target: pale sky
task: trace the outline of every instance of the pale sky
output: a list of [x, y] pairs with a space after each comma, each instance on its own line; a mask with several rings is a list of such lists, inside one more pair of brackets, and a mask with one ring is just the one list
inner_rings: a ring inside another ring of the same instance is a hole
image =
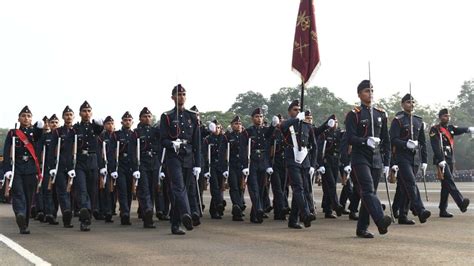
[[[1, 102], [0, 127], [13, 127], [20, 109], [25, 105], [29, 105], [36, 119], [55, 113], [59, 116], [66, 105], [70, 105], [77, 112], [81, 103], [87, 99], [92, 106], [96, 118], [112, 115], [117, 121], [127, 109], [136, 118], [144, 105], [157, 115], [172, 108], [170, 96], [172, 87], [179, 82], [187, 89], [187, 108], [196, 104], [201, 111], [228, 110], [238, 94], [250, 90], [258, 91], [267, 97], [282, 87], [298, 85], [300, 79], [291, 70], [292, 45], [299, 0], [238, 0], [98, 1], [12, 1], [0, 0], [0, 74]], [[371, 62], [373, 82], [377, 99], [400, 91], [406, 93], [411, 80], [414, 97], [422, 104], [444, 103], [455, 98], [463, 82], [474, 78], [474, 37], [472, 29], [474, 22], [474, 1], [470, 0], [356, 0], [315, 0], [317, 30], [322, 65], [309, 85], [326, 86], [338, 96], [351, 103], [357, 102], [356, 85], [368, 76], [367, 61]]]

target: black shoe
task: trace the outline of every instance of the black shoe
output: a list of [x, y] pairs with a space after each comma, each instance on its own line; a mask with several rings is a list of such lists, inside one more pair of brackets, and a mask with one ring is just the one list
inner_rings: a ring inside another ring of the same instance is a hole
[[105, 217], [105, 223], [112, 223], [114, 222], [112, 218], [112, 214], [106, 214]]
[[452, 214], [446, 211], [440, 211], [439, 217], [444, 218], [452, 218], [453, 216]]
[[72, 212], [69, 210], [65, 210], [63, 214], [62, 221], [63, 219], [63, 227], [66, 228], [71, 228], [74, 226], [71, 223], [72, 216]]
[[279, 214], [281, 215], [274, 215], [274, 220], [279, 220], [286, 221], [287, 220], [285, 215]]
[[158, 220], [162, 220], [162, 218], [164, 215], [162, 211], [157, 211], [156, 213], [156, 217]]
[[216, 209], [217, 212], [222, 215], [222, 214], [224, 211], [224, 205], [222, 203], [218, 203], [220, 204], [217, 204]]
[[357, 237], [362, 238], [374, 238], [374, 235], [370, 232], [366, 230], [360, 231], [358, 229], [356, 233]]
[[83, 209], [80, 209], [79, 215], [79, 219], [82, 223], [83, 222], [88, 220], [90, 223], [90, 213], [88, 209], [86, 208], [82, 208]]
[[51, 225], [57, 225], [59, 224], [53, 215], [46, 215], [45, 220], [45, 221]]
[[257, 210], [256, 219], [259, 223], [263, 223], [263, 217], [265, 213], [264, 212], [262, 209], [258, 209], [260, 210]]
[[80, 227], [80, 231], [90, 231], [90, 222], [81, 222]]
[[265, 208], [264, 212], [265, 210], [265, 213], [268, 213], [272, 211], [273, 209], [273, 207], [271, 206], [267, 206], [269, 207]]
[[330, 219], [336, 219], [337, 218], [334, 214], [330, 213], [325, 213], [325, 218]]
[[16, 222], [20, 230], [20, 232], [21, 234], [21, 231], [27, 229], [26, 221], [26, 217], [22, 214], [18, 214], [17, 216], [16, 214]]
[[304, 227], [311, 227], [311, 222], [315, 220], [316, 218], [317, 217], [313, 214], [311, 213], [305, 217], [304, 222]]
[[468, 198], [464, 198], [461, 204], [460, 208], [461, 212], [464, 212], [462, 213], [466, 212], [468, 207], [470, 203], [470, 200]]
[[431, 212], [427, 210], [423, 210], [425, 211], [421, 211], [423, 212], [418, 216], [420, 223], [425, 223], [430, 216], [431, 216]]
[[289, 228], [296, 229], [303, 229], [303, 226], [301, 224], [297, 223], [289, 223], [288, 226]]
[[379, 233], [382, 235], [387, 233], [388, 232], [388, 228], [392, 222], [391, 217], [387, 216], [384, 216], [379, 222], [377, 225]]
[[402, 216], [398, 218], [398, 224], [405, 225], [414, 225], [415, 223], [415, 221], [408, 219], [406, 216]]
[[393, 213], [395, 219], [398, 219], [399, 217], [399, 211], [398, 210], [394, 210]]
[[244, 204], [242, 206], [242, 211], [246, 211], [245, 210], [247, 206]]
[[178, 235], [185, 235], [186, 233], [185, 231], [178, 227], [172, 227], [171, 231], [173, 233], [171, 234]]
[[27, 228], [22, 228], [24, 229], [20, 229], [20, 234], [30, 234], [30, 230]]
[[288, 215], [290, 213], [290, 209], [288, 207], [284, 207], [286, 208], [283, 208], [282, 212], [284, 215]]
[[147, 210], [145, 213], [143, 220], [144, 226], [144, 228], [156, 228], [153, 221], [153, 210]]
[[386, 205], [385, 204], [381, 204], [381, 206], [384, 212], [386, 209]]
[[121, 225], [131, 225], [130, 218], [131, 217], [127, 214], [123, 214], [121, 217]]
[[35, 220], [37, 220], [41, 222], [41, 223], [45, 222], [45, 214], [42, 212], [38, 212], [36, 218], [35, 216]]
[[197, 213], [193, 213], [192, 216], [192, 222], [193, 226], [199, 226], [201, 223], [200, 219], [200, 215]]
[[355, 212], [350, 212], [349, 217], [350, 221], [351, 220], [357, 221], [359, 218], [357, 213]]
[[232, 221], [244, 221], [243, 217], [241, 216], [233, 216], [232, 219]]
[[350, 212], [343, 208], [342, 213], [342, 215], [349, 215], [350, 213]]
[[240, 217], [242, 216], [242, 212], [241, 208], [237, 205], [233, 205], [232, 210], [232, 215], [236, 217]]
[[72, 216], [76, 217], [79, 217], [79, 210], [74, 210], [74, 215]]
[[95, 220], [99, 220], [99, 218], [100, 214], [99, 214], [98, 210], [94, 210], [92, 213], [92, 217], [93, 216]]
[[270, 217], [265, 213], [264, 213], [262, 217], [262, 218], [266, 219]]
[[193, 230], [192, 218], [191, 217], [189, 214], [185, 214], [181, 217], [181, 221], [185, 228], [189, 231]]
[[202, 204], [202, 210], [204, 211], [206, 206], [207, 205]]
[[213, 213], [212, 215], [211, 213], [211, 219], [222, 219], [222, 216], [217, 213]]
[[253, 223], [261, 224], [259, 223], [262, 223], [257, 220], [259, 219], [256, 219], [256, 218], [251, 216], [250, 218], [250, 222]]
[[344, 207], [340, 205], [338, 206], [337, 206], [335, 210], [336, 214], [338, 217], [342, 216], [343, 212], [344, 211], [345, 211]]
[[37, 208], [35, 207], [37, 206], [32, 206], [31, 209], [30, 213], [30, 217], [35, 217], [35, 219], [36, 219], [38, 212]]

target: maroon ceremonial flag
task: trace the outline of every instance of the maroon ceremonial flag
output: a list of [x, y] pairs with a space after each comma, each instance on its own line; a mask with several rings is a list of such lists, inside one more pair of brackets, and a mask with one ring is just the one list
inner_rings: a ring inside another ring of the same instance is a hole
[[315, 20], [315, 16], [313, 2], [312, 0], [301, 0], [300, 3], [296, 26], [293, 50], [292, 68], [300, 75], [303, 84], [307, 82], [311, 77], [315, 69], [319, 66], [320, 62], [317, 34]]

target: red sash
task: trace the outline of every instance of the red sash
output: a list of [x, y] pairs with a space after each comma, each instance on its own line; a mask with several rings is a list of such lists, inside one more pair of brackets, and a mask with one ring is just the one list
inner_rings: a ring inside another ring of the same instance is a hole
[[[445, 128], [441, 126], [439, 127], [441, 132], [442, 132], [444, 136], [445, 135], [449, 142], [452, 149], [454, 149], [454, 140], [450, 132]], [[441, 139], [440, 141], [442, 141]]]
[[37, 176], [40, 183], [43, 179], [40, 168], [38, 159], [36, 155], [35, 150], [32, 143], [29, 140], [25, 134], [21, 130], [17, 129], [16, 132], [15, 132], [18, 137], [23, 143], [26, 148], [30, 153], [34, 160], [38, 175], [37, 173]]

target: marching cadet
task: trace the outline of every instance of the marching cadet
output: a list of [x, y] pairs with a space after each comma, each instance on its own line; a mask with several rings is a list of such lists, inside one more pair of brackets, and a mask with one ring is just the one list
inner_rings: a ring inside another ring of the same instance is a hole
[[206, 154], [205, 158], [207, 158], [205, 166], [205, 172], [204, 177], [209, 179], [211, 196], [211, 200], [209, 208], [209, 212], [212, 219], [222, 219], [222, 213], [224, 212], [223, 195], [222, 189], [224, 185], [224, 179], [222, 175], [223, 171], [220, 167], [219, 160], [219, 151], [224, 138], [224, 135], [221, 134], [222, 126], [216, 119], [209, 124], [210, 135], [206, 137], [203, 141], [202, 150], [202, 154]]
[[186, 232], [179, 227], [182, 223], [187, 230], [193, 230], [193, 224], [199, 224], [200, 217], [197, 196], [198, 191], [196, 183], [201, 171], [201, 137], [199, 125], [199, 121], [197, 113], [183, 108], [186, 101], [186, 91], [184, 87], [179, 84], [172, 89], [172, 99], [175, 103], [175, 108], [162, 114], [160, 121], [160, 128], [161, 142], [162, 146], [166, 148], [165, 162], [166, 166], [166, 177], [169, 182], [171, 198], [171, 234], [184, 235]]
[[76, 198], [79, 202], [80, 208], [79, 218], [81, 231], [90, 231], [91, 219], [91, 212], [93, 212], [95, 218], [99, 217], [98, 204], [98, 180], [99, 174], [97, 153], [101, 151], [98, 145], [98, 137], [104, 129], [102, 119], [92, 119], [92, 108], [86, 100], [80, 107], [80, 112], [81, 122], [74, 125], [74, 129], [77, 136], [77, 163], [75, 168], [76, 176], [73, 181]]
[[408, 209], [405, 208], [409, 203], [412, 209], [416, 212], [421, 223], [425, 223], [432, 213], [425, 209], [420, 196], [419, 190], [416, 184], [416, 175], [419, 165], [419, 160], [416, 155], [418, 153], [421, 158], [421, 170], [426, 173], [427, 163], [427, 155], [424, 128], [424, 124], [422, 118], [413, 114], [414, 106], [414, 100], [410, 94], [406, 94], [402, 99], [401, 103], [403, 111], [397, 113], [391, 124], [390, 133], [392, 148], [393, 160], [398, 167], [397, 181], [397, 186], [401, 187], [400, 192], [399, 214], [398, 221], [399, 224], [415, 224], [415, 222], [407, 218]]
[[107, 116], [104, 120], [104, 131], [99, 135], [98, 142], [100, 151], [99, 162], [100, 169], [99, 171], [100, 175], [99, 186], [99, 206], [100, 216], [103, 216], [105, 220], [105, 223], [113, 223], [112, 214], [112, 205], [114, 202], [113, 194], [111, 192], [111, 184], [113, 184], [113, 181], [109, 173], [113, 172], [110, 162], [114, 155], [114, 149], [113, 145], [112, 140], [114, 136], [114, 121], [111, 116]]
[[248, 135], [250, 146], [250, 159], [249, 174], [247, 179], [247, 183], [252, 204], [250, 219], [251, 223], [262, 223], [265, 212], [263, 208], [264, 192], [264, 186], [273, 172], [269, 159], [270, 157], [270, 139], [275, 127], [279, 122], [278, 117], [274, 116], [270, 127], [263, 127], [263, 112], [262, 108], [256, 108], [251, 115], [253, 125], [246, 129]]
[[[50, 156], [46, 156], [46, 166], [49, 170], [44, 172], [47, 173], [50, 177], [50, 183], [49, 181], [50, 187], [47, 188], [51, 190], [54, 207], [53, 211], [53, 215], [56, 220], [57, 216], [57, 215], [59, 207], [59, 202], [58, 197], [55, 186], [52, 182], [52, 178], [49, 173], [51, 169], [49, 164], [49, 160], [48, 157]], [[53, 138], [53, 133], [59, 126], [59, 118], [55, 115], [57, 114], [53, 114], [49, 119], [48, 122], [51, 134], [51, 144], [49, 148], [49, 153], [51, 156], [55, 156], [53, 146], [54, 144], [52, 140]]]
[[[351, 161], [350, 156], [352, 147], [348, 143], [346, 131], [342, 131], [340, 150], [341, 176], [341, 183], [343, 186], [340, 197], [339, 201], [341, 205], [345, 208], [347, 200], [348, 198], [350, 202], [349, 207], [349, 220], [358, 220], [358, 212], [360, 197], [358, 193], [353, 190], [353, 184], [351, 174], [352, 169], [350, 163]], [[342, 214], [345, 214], [345, 209]]]
[[300, 229], [304, 228], [298, 222], [298, 218], [301, 217], [305, 227], [311, 227], [311, 222], [317, 218], [310, 210], [310, 206], [304, 191], [310, 189], [305, 186], [305, 180], [310, 180], [315, 173], [317, 167], [317, 144], [311, 124], [305, 121], [305, 113], [300, 111], [299, 101], [295, 100], [288, 106], [288, 114], [289, 118], [281, 123], [280, 127], [284, 135], [285, 143], [285, 153], [287, 172], [293, 195], [292, 197], [291, 210], [288, 223], [288, 228]]
[[[368, 231], [369, 219], [369, 215], [371, 216], [378, 228], [379, 234], [385, 234], [389, 231], [387, 229], [391, 222], [390, 216], [385, 216], [380, 201], [376, 195], [376, 191], [383, 166], [383, 170], [386, 178], [388, 176], [390, 156], [390, 141], [387, 126], [387, 118], [386, 114], [383, 110], [372, 106], [372, 96], [373, 92], [372, 85], [369, 80], [364, 80], [359, 84], [357, 89], [358, 95], [361, 101], [361, 105], [355, 108], [346, 115], [346, 131], [348, 144], [352, 146], [351, 159], [352, 176], [355, 188], [362, 201], [356, 232], [357, 236], [363, 238], [372, 238], [375, 236]], [[383, 162], [381, 153], [384, 155]]]
[[[110, 164], [109, 168], [111, 172], [110, 176], [113, 180], [118, 191], [118, 198], [120, 209], [120, 213], [121, 225], [131, 225], [130, 218], [130, 210], [133, 197], [132, 188], [133, 182], [132, 155], [134, 152], [132, 151], [133, 147], [132, 142], [135, 141], [134, 137], [134, 133], [131, 128], [133, 124], [133, 116], [127, 111], [121, 116], [121, 124], [122, 126], [120, 130], [114, 132], [111, 139], [111, 144], [113, 151], [112, 157], [108, 158]], [[118, 161], [117, 158], [117, 152], [118, 154]]]
[[431, 127], [430, 132], [430, 136], [431, 146], [434, 154], [433, 158], [433, 162], [437, 169], [438, 177], [441, 181], [441, 192], [439, 208], [440, 212], [439, 216], [445, 218], [450, 218], [454, 216], [447, 211], [448, 203], [448, 195], [451, 195], [461, 211], [462, 212], [466, 212], [470, 202], [468, 198], [464, 198], [456, 186], [453, 179], [453, 171], [455, 162], [454, 151], [454, 140], [453, 136], [468, 133], [474, 134], [474, 127], [463, 128], [447, 124], [450, 122], [450, 115], [447, 109], [441, 109], [438, 114], [440, 123]]
[[73, 159], [75, 132], [73, 127], [74, 113], [72, 109], [67, 105], [61, 114], [64, 121], [64, 125], [52, 131], [52, 146], [48, 158], [48, 164], [50, 169], [49, 173], [52, 179], [52, 184], [56, 191], [57, 196], [62, 215], [63, 225], [66, 228], [71, 228], [74, 226], [71, 224], [72, 216], [71, 196], [67, 186], [76, 176]]
[[[248, 138], [247, 134], [242, 126], [242, 122], [239, 116], [235, 116], [231, 122], [231, 131], [225, 133], [224, 138], [220, 145], [219, 152], [219, 159], [220, 169], [224, 169], [223, 176], [228, 179], [229, 188], [229, 192], [232, 204], [232, 221], [243, 221], [243, 211], [244, 207], [242, 186], [244, 181], [243, 177], [249, 175], [248, 162], [248, 151], [247, 147], [248, 143]], [[230, 149], [228, 152], [228, 146]]]
[[4, 162], [3, 164], [5, 188], [11, 194], [13, 210], [15, 214], [17, 224], [21, 234], [29, 234], [30, 232], [28, 228], [30, 215], [30, 211], [34, 193], [37, 186], [37, 182], [42, 182], [42, 177], [39, 162], [34, 146], [43, 134], [42, 129], [44, 125], [43, 121], [38, 121], [32, 127], [32, 114], [27, 105], [20, 111], [18, 121], [20, 125], [19, 129], [13, 129], [8, 132], [4, 145]]
[[274, 171], [271, 177], [271, 184], [273, 197], [274, 215], [274, 220], [286, 220], [286, 215], [290, 214], [289, 213], [288, 196], [288, 181], [286, 173], [285, 161], [284, 144], [284, 137], [282, 132], [280, 126], [283, 121], [281, 114], [278, 114], [277, 117], [279, 118], [280, 122], [276, 127], [272, 135], [271, 140], [272, 145], [271, 152], [272, 167]]
[[158, 178], [156, 165], [158, 165], [161, 152], [160, 137], [159, 129], [152, 125], [152, 114], [148, 108], [144, 107], [141, 111], [139, 117], [140, 121], [137, 127], [134, 131], [134, 138], [132, 141], [132, 153], [135, 155], [132, 157], [135, 161], [133, 177], [135, 178], [135, 183], [137, 183], [136, 192], [139, 204], [140, 213], [144, 223], [144, 228], [156, 228], [153, 221], [153, 208], [155, 189], [158, 184], [156, 179]]
[[332, 214], [332, 210], [336, 211], [337, 216], [341, 216], [344, 209], [339, 203], [336, 190], [336, 183], [338, 178], [339, 168], [339, 149], [341, 138], [341, 131], [338, 127], [338, 124], [335, 115], [331, 115], [328, 119], [334, 121], [334, 126], [327, 129], [318, 136], [318, 163], [320, 166], [324, 166], [325, 170], [322, 175], [323, 197], [322, 203], [325, 216], [325, 218], [337, 218]]

